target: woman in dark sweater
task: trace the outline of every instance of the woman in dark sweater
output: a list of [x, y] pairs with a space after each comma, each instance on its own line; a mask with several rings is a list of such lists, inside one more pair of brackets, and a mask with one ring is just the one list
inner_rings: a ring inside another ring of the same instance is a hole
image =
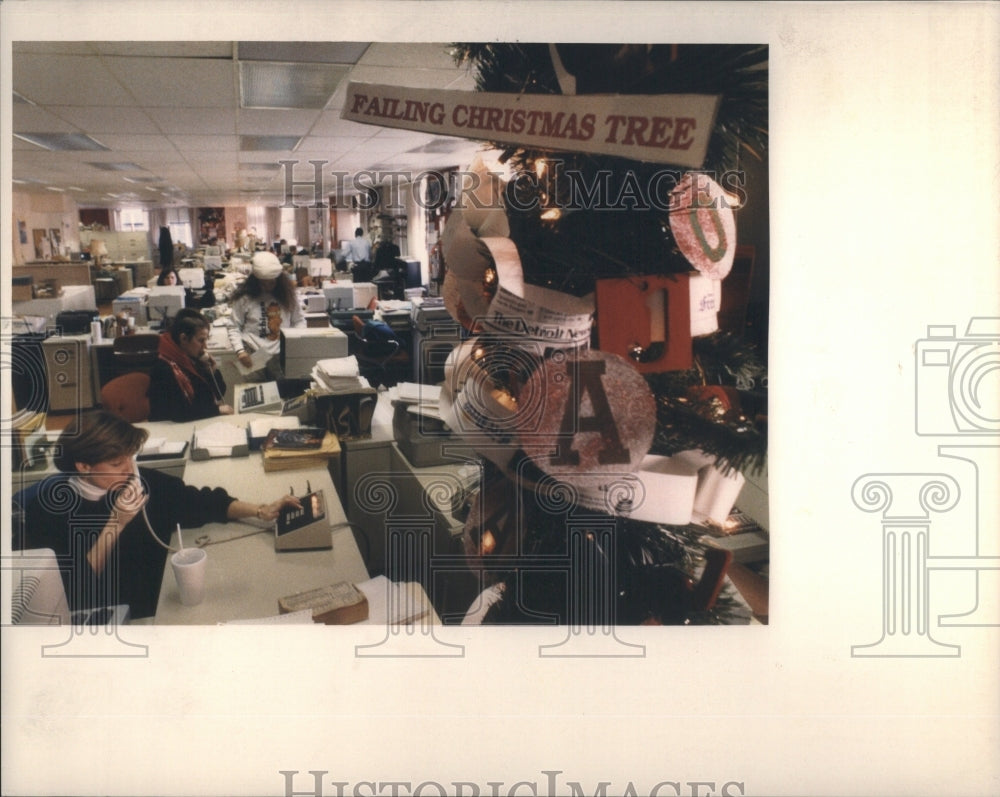
[[161, 333], [158, 348], [158, 358], [151, 371], [149, 392], [150, 420], [169, 420], [180, 422], [203, 419], [225, 414], [233, 414], [233, 408], [224, 403], [226, 384], [206, 350], [210, 325], [209, 321], [197, 311], [184, 309], [177, 313], [168, 332]]
[[136, 467], [134, 458], [149, 434], [108, 412], [100, 411], [83, 415], [63, 432], [58, 441], [60, 453], [54, 461], [61, 473], [43, 480], [25, 508], [24, 541], [25, 548], [53, 548], [59, 560], [70, 610], [128, 604], [132, 618], [154, 616], [168, 551], [166, 545], [175, 526], [198, 527], [206, 523], [251, 518], [273, 521], [284, 506], [301, 507], [297, 498], [288, 495], [266, 504], [251, 504], [234, 498], [221, 488], [194, 488], [176, 477], [156, 470]]

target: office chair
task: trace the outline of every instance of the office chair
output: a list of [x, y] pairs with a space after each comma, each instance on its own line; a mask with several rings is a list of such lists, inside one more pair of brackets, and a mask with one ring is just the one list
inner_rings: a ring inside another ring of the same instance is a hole
[[369, 333], [369, 326], [356, 315], [352, 319], [355, 344], [352, 348], [358, 361], [360, 374], [368, 380], [374, 388], [382, 384], [389, 388], [401, 381], [406, 381], [411, 361], [409, 354], [397, 337], [375, 337]]
[[115, 378], [108, 382], [101, 390], [100, 396], [102, 407], [132, 423], [140, 422], [148, 420], [150, 409], [148, 394], [150, 383], [150, 376], [143, 372], [131, 372]]
[[115, 370], [120, 371], [135, 369], [149, 370], [156, 361], [158, 356], [159, 335], [154, 333], [147, 333], [122, 336], [115, 338], [113, 345], [113, 359]]

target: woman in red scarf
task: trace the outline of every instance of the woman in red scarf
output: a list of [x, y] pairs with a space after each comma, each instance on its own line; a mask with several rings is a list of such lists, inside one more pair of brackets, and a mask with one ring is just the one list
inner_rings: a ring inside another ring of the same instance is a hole
[[168, 332], [161, 333], [158, 348], [158, 359], [152, 368], [149, 393], [150, 407], [150, 420], [171, 420], [177, 422], [196, 420], [233, 413], [233, 409], [224, 402], [225, 382], [216, 369], [214, 360], [206, 353], [210, 322], [199, 312], [188, 308], [178, 312]]

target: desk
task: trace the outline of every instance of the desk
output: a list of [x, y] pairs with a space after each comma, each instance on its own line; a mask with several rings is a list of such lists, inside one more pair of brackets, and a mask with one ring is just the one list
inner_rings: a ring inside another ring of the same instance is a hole
[[361, 528], [368, 542], [366, 562], [370, 571], [376, 574], [384, 573], [385, 549], [385, 513], [369, 507], [357, 490], [361, 481], [367, 474], [391, 473], [392, 463], [392, 449], [394, 441], [391, 400], [387, 392], [380, 392], [372, 420], [370, 438], [341, 441], [341, 473], [342, 481], [338, 483], [338, 490], [349, 518]]
[[[394, 440], [392, 402], [395, 390], [380, 392], [372, 421], [370, 438], [340, 441], [342, 452], [340, 466], [342, 481], [338, 486], [348, 517], [362, 529], [368, 542], [367, 563], [372, 573], [386, 573], [386, 545], [387, 523], [402, 519], [410, 521], [421, 518], [435, 529], [435, 549], [440, 550], [456, 537], [463, 523], [454, 512], [462, 503], [467, 492], [479, 484], [470, 484], [467, 471], [478, 464], [478, 457], [470, 448], [463, 451], [462, 440], [456, 437], [449, 440], [457, 452], [452, 462], [423, 468], [412, 466]], [[390, 484], [395, 497], [391, 510], [386, 510], [371, 488], [381, 482]]]
[[69, 310], [90, 310], [97, 311], [97, 304], [93, 285], [64, 285], [62, 289], [62, 295], [58, 297], [26, 300], [12, 303], [12, 311], [15, 315], [32, 316], [40, 316], [46, 318], [46, 326], [55, 327], [58, 313]]
[[[361, 582], [369, 578], [351, 529], [344, 525], [346, 518], [328, 470], [323, 468], [264, 473], [260, 453], [254, 452], [247, 457], [221, 458], [187, 463], [185, 481], [188, 485], [222, 487], [235, 497], [250, 501], [272, 500], [286, 493], [292, 485], [297, 495], [305, 494], [307, 481], [314, 490], [323, 490], [332, 531], [333, 548], [329, 551], [275, 552], [273, 530], [242, 537], [256, 529], [248, 522], [210, 524], [184, 533], [186, 545], [193, 544], [195, 539], [207, 535], [213, 542], [207, 547], [208, 561], [205, 601], [196, 606], [182, 606], [170, 563], [165, 567], [154, 624], [212, 624], [233, 620], [267, 617], [278, 613], [278, 598], [340, 581]], [[241, 426], [264, 415], [242, 415], [238, 418], [222, 418], [190, 423], [151, 422], [136, 425], [149, 430], [151, 436], [174, 441], [189, 440], [195, 429], [217, 422], [226, 422]], [[171, 539], [172, 547], [178, 546], [175, 531]]]

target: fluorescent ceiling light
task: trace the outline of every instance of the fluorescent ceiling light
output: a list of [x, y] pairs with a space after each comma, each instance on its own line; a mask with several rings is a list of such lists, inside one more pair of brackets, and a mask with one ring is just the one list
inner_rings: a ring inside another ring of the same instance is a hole
[[300, 136], [256, 135], [242, 135], [240, 138], [240, 147], [241, 151], [289, 151], [295, 149], [301, 139]]
[[241, 108], [276, 109], [321, 109], [326, 106], [340, 81], [349, 73], [349, 67], [329, 64], [250, 62], [241, 61], [239, 65], [240, 79], [240, 104]]
[[51, 151], [109, 151], [109, 148], [87, 135], [76, 133], [13, 133], [14, 137]]
[[239, 163], [239, 170], [252, 171], [276, 171], [281, 168], [279, 163], [257, 163], [252, 162], [248, 163]]
[[136, 176], [132, 177], [126, 176], [122, 178], [129, 183], [158, 183], [163, 182], [163, 178], [155, 176]]
[[353, 65], [357, 63], [369, 46], [368, 42], [300, 42], [244, 41], [238, 43], [238, 60], [245, 61], [300, 62]]
[[88, 164], [98, 169], [108, 171], [145, 171], [142, 167], [137, 164], [130, 162], [89, 162]]
[[464, 148], [468, 146], [468, 142], [462, 139], [450, 138], [436, 138], [426, 143], [406, 151], [408, 153], [427, 153], [444, 154], [454, 152]]

